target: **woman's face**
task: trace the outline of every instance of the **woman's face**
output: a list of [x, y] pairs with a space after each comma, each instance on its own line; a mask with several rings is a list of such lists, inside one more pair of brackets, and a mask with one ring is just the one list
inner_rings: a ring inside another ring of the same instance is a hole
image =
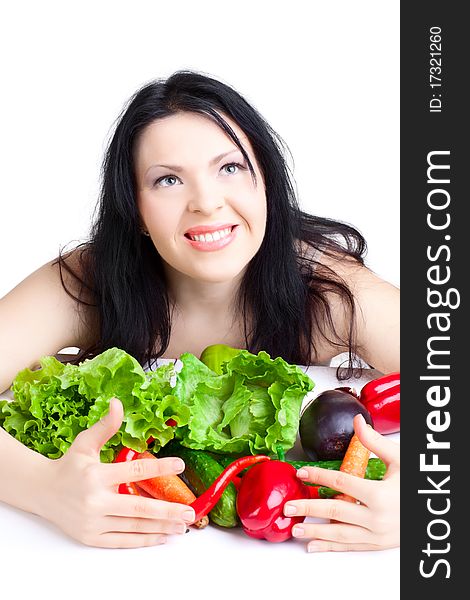
[[266, 198], [263, 179], [248, 139], [236, 123], [224, 115], [222, 116], [234, 130], [250, 159], [257, 177], [256, 185], [240, 150], [218, 125], [208, 118], [194, 113], [182, 112], [153, 122], [143, 131], [136, 146], [135, 161], [138, 206], [144, 227], [149, 233], [156, 248], [166, 265], [191, 278], [207, 282], [226, 282], [240, 274], [259, 249], [264, 236], [266, 224]]

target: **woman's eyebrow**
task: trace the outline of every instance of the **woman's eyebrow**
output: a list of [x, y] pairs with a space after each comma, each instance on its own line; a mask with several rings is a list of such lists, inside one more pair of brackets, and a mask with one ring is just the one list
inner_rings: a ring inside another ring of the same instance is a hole
[[[234, 153], [241, 151], [237, 148], [224, 153], [222, 153], [216, 156], [209, 161], [209, 166], [212, 166], [216, 164], [221, 160], [226, 157]], [[176, 165], [156, 164], [151, 166], [147, 169], [146, 173], [153, 168], [159, 167], [166, 168], [172, 170], [176, 172], [180, 172], [184, 170], [184, 168], [180, 166]]]

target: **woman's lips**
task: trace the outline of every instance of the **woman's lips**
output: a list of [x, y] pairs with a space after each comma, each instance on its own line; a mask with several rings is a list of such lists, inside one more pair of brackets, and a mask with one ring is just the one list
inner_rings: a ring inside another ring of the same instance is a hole
[[[184, 237], [187, 243], [196, 250], [209, 252], [219, 250], [227, 246], [235, 239], [238, 226], [236, 225], [226, 225], [216, 228], [208, 226], [187, 230], [189, 231], [185, 233]], [[196, 236], [200, 239], [191, 239], [191, 237], [195, 237]]]
[[213, 233], [217, 231], [222, 231], [226, 229], [231, 229], [237, 224], [231, 223], [226, 223], [220, 222], [218, 223], [214, 223], [206, 225], [201, 225], [193, 227], [189, 229], [185, 232], [185, 236], [191, 236], [205, 234], [209, 233]]

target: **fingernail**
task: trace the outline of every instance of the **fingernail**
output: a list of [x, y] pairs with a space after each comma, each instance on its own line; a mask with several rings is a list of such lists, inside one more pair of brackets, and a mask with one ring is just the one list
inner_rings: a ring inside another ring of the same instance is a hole
[[308, 476], [308, 472], [306, 469], [300, 468], [302, 469], [297, 470], [297, 477], [302, 478], [307, 478]]
[[172, 463], [172, 465], [173, 469], [177, 472], [183, 472], [185, 468], [185, 463], [180, 459], [174, 459]]
[[289, 504], [286, 504], [284, 507], [284, 513], [286, 516], [290, 516], [295, 515], [297, 511], [297, 507], [293, 505]]
[[321, 551], [322, 548], [320, 543], [312, 542], [308, 544], [307, 549], [308, 552], [316, 552]]
[[292, 531], [292, 535], [295, 537], [301, 537], [303, 536], [305, 532], [304, 528], [303, 528], [299, 526], [295, 526]]
[[194, 510], [190, 509], [192, 510], [187, 510], [183, 512], [182, 517], [186, 522], [191, 523], [195, 520], [195, 514]]

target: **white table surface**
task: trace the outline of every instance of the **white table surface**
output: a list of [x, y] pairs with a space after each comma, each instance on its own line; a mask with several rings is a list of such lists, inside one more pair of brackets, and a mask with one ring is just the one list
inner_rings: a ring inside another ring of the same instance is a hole
[[[171, 537], [164, 546], [134, 549], [104, 549], [87, 547], [68, 537], [53, 525], [36, 516], [19, 510], [0, 502], [0, 597], [6, 600], [30, 597], [39, 600], [50, 597], [99, 599], [150, 598], [180, 599], [185, 597], [189, 600], [242, 597], [246, 600], [313, 598], [325, 594], [329, 597], [345, 596], [349, 600], [395, 600], [399, 598], [400, 548], [371, 552], [306, 553], [306, 542], [293, 540], [277, 544], [251, 539], [239, 529], [224, 529], [211, 525], [201, 531], [191, 528], [188, 534]], [[304, 399], [304, 404], [323, 390], [344, 385], [360, 388], [369, 380], [380, 375], [374, 370], [364, 370], [362, 377], [343, 384], [337, 381], [334, 367], [312, 367], [307, 371], [315, 383], [315, 389]], [[303, 457], [298, 442], [289, 455]], [[392, 434], [389, 438], [399, 441], [399, 434]]]

